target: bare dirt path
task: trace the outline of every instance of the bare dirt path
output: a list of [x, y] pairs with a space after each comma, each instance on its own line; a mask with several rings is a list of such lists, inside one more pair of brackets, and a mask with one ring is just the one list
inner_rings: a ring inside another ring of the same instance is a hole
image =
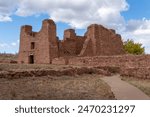
[[116, 98], [116, 99], [121, 100], [150, 100], [150, 98], [140, 90], [137, 88], [131, 85], [124, 81], [122, 81], [119, 75], [114, 75], [116, 76], [107, 77], [103, 77], [102, 80], [104, 80], [109, 86], [110, 84], [111, 89], [114, 94]]

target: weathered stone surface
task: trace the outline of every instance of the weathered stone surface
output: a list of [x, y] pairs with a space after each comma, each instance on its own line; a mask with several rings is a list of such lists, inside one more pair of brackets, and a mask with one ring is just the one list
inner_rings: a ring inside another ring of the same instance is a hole
[[[104, 56], [86, 57], [73, 57], [69, 59], [69, 63], [70, 65], [87, 66], [87, 67], [90, 66], [103, 69], [106, 71], [109, 71], [111, 73], [118, 73], [123, 76], [133, 77], [137, 78], [146, 79], [150, 79], [150, 55], [120, 55], [118, 56]], [[53, 60], [53, 64], [65, 64], [62, 58], [58, 58]]]
[[32, 31], [32, 27], [30, 26], [23, 26], [21, 27], [20, 42], [20, 46], [18, 59], [18, 63], [50, 63], [50, 60], [56, 57], [58, 57], [58, 41], [56, 35], [56, 27], [55, 23], [51, 20], [44, 20], [42, 24], [42, 26], [41, 30], [37, 33]]
[[100, 25], [94, 24], [93, 24], [88, 27], [88, 30], [85, 35], [86, 37], [86, 39], [83, 45], [83, 48], [80, 54], [80, 56], [85, 56], [92, 55], [90, 56], [105, 55], [117, 55], [124, 54], [123, 48], [123, 44], [121, 38], [121, 36], [120, 35], [115, 33], [115, 30], [110, 29], [110, 30]]
[[32, 26], [26, 25], [21, 27], [20, 42], [19, 54], [18, 59], [18, 63], [32, 63], [43, 64], [52, 63], [53, 58], [63, 57], [74, 56], [87, 56], [108, 55], [117, 55], [124, 54], [123, 48], [123, 44], [121, 40], [121, 36], [115, 33], [115, 30], [111, 29], [107, 29], [102, 26], [97, 24], [93, 24], [88, 27], [87, 31], [84, 36], [77, 36], [74, 29], [68, 29], [64, 31], [64, 38], [63, 40], [59, 40], [56, 34], [56, 26], [54, 21], [50, 19], [47, 19], [43, 21], [41, 30], [38, 32], [33, 32], [32, 30]]

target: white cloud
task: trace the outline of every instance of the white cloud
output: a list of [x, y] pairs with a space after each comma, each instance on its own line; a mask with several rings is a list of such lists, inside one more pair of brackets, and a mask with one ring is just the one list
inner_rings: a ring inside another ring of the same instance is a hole
[[19, 42], [19, 38], [16, 42], [13, 42], [9, 45], [14, 46], [18, 46], [20, 41]]
[[35, 15], [43, 13], [49, 14], [50, 17], [56, 21], [58, 21], [65, 22], [69, 24], [73, 27], [80, 28], [84, 28], [88, 25], [92, 23], [100, 23], [106, 26], [118, 28], [117, 27], [124, 25], [124, 19], [121, 15], [120, 13], [127, 10], [128, 9], [128, 5], [126, 1], [127, 0], [111, 0], [111, 2], [107, 0], [37, 0], [11, 0], [3, 1], [5, 0], [0, 0], [0, 21], [11, 21], [11, 17], [9, 17], [13, 14], [26, 17], [27, 16]]
[[17, 44], [18, 43], [14, 42], [10, 44], [13, 46], [16, 46]]
[[0, 48], [4, 48], [9, 47], [9, 45], [5, 43], [0, 43]]
[[[126, 1], [127, 0], [111, 0], [111, 2], [107, 0], [38, 0], [38, 3], [37, 0], [22, 0], [16, 12], [17, 15], [22, 16], [28, 16], [42, 13], [46, 13], [49, 14], [50, 17], [56, 21], [59, 21], [69, 23], [72, 27], [81, 28], [82, 28], [92, 23], [101, 23], [110, 27], [115, 27], [121, 25], [119, 24], [124, 24], [124, 20], [120, 13], [120, 12], [125, 11], [128, 9], [128, 5]], [[116, 24], [115, 26], [114, 24], [115, 22]]]
[[0, 22], [12, 21], [11, 16], [13, 13], [13, 12], [18, 4], [20, 2], [18, 1], [22, 1], [20, 0], [0, 0]]
[[19, 38], [17, 41], [18, 45], [20, 42]]
[[1, 41], [0, 46], [0, 48], [9, 48], [14, 47], [19, 45], [18, 39], [17, 42], [7, 43], [2, 43]]
[[145, 18], [141, 19], [143, 20], [130, 20], [127, 22], [126, 29], [122, 34], [123, 37], [127, 39], [132, 39], [136, 42], [142, 43], [145, 48], [146, 52], [146, 53], [150, 53], [150, 20], [149, 20]]
[[0, 22], [4, 22], [11, 21], [13, 20], [9, 17], [11, 16], [4, 16], [0, 15]]
[[15, 42], [8, 43], [0, 42], [0, 52], [14, 53], [18, 52], [19, 45], [19, 41], [18, 40]]

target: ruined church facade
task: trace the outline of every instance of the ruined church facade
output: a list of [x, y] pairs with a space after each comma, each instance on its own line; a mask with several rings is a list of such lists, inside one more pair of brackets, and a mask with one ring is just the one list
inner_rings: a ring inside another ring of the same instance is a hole
[[94, 56], [113, 55], [117, 55], [124, 54], [123, 47], [123, 43], [119, 34], [116, 34], [115, 30], [109, 29], [106, 28], [101, 25], [95, 24], [90, 25], [87, 29], [86, 34], [85, 32], [84, 36], [77, 36], [74, 29], [68, 29], [64, 31], [64, 36], [63, 40], [59, 40], [56, 33], [56, 25], [54, 21], [50, 19], [47, 19], [42, 22], [42, 27], [40, 31], [38, 32], [33, 32], [32, 30], [32, 26], [26, 25], [25, 25], [21, 27], [20, 40], [20, 44], [18, 58], [18, 63], [24, 63], [28, 64], [30, 63], [43, 64], [47, 64], [52, 62], [52, 59], [60, 57], [75, 56]]

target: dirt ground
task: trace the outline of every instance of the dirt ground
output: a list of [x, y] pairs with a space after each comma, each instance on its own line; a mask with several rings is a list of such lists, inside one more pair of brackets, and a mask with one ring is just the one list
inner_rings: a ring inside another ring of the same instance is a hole
[[66, 100], [67, 99], [72, 100], [77, 99], [75, 100], [82, 99], [87, 99], [85, 100], [94, 99], [115, 99], [115, 98], [108, 85], [101, 80], [99, 79], [103, 76], [97, 75], [85, 75], [87, 74], [79, 76], [80, 75], [74, 76], [65, 76], [57, 77], [53, 76], [33, 77], [27, 77], [16, 79], [7, 79], [1, 78], [0, 81], [0, 99], [42, 99], [51, 100], [51, 99], [55, 100], [60, 99]]
[[92, 68], [83, 67], [79, 66], [61, 65], [56, 65], [32, 64], [34, 65], [28, 64], [0, 64], [0, 99], [37, 99], [35, 100], [42, 99], [51, 100], [51, 99], [55, 100], [59, 99], [66, 100], [76, 100], [81, 99], [85, 100], [94, 99], [115, 99], [115, 98], [109, 86], [100, 79], [100, 78], [104, 76], [103, 73], [108, 74], [104, 70]]

